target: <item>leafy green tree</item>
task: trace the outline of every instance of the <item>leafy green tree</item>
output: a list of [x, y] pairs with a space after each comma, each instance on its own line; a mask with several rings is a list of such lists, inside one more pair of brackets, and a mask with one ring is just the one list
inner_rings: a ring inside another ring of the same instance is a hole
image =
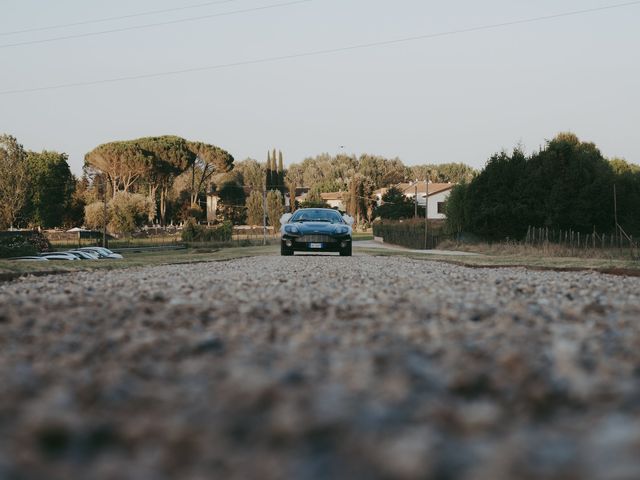
[[120, 192], [113, 197], [109, 203], [110, 225], [109, 223], [110, 230], [128, 236], [138, 228], [144, 225], [148, 218], [150, 212], [155, 207], [147, 196], [139, 194], [132, 194], [124, 192]]
[[465, 228], [469, 223], [468, 208], [468, 204], [466, 197], [468, 189], [468, 185], [464, 182], [454, 186], [446, 202], [446, 217], [445, 232], [452, 234], [459, 234], [463, 232]]
[[90, 186], [90, 182], [86, 175], [79, 178], [75, 178], [75, 184], [69, 206], [65, 213], [63, 222], [65, 226], [72, 227], [78, 227], [84, 224], [84, 210], [87, 203], [87, 199]]
[[403, 192], [399, 189], [395, 187], [390, 187], [382, 197], [382, 204], [375, 209], [374, 216], [386, 219], [408, 219], [414, 217], [415, 210], [415, 206], [413, 201], [404, 196]]
[[373, 184], [371, 180], [360, 174], [355, 174], [350, 182], [349, 189], [346, 196], [346, 209], [349, 215], [353, 217], [359, 225], [362, 222], [371, 220], [372, 213], [375, 206], [375, 202], [372, 196], [373, 192]]
[[269, 150], [266, 164], [265, 169], [265, 179], [264, 188], [268, 191], [272, 189], [274, 184], [272, 176], [273, 175], [271, 157], [271, 153]]
[[296, 208], [296, 192], [297, 188], [304, 187], [304, 171], [301, 165], [293, 164], [287, 170], [285, 177], [285, 184], [288, 190], [290, 203], [290, 213], [294, 212]]
[[[233, 164], [233, 157], [227, 152], [218, 147], [200, 142], [192, 142], [176, 136], [162, 136], [158, 137], [147, 137], [129, 141], [107, 143], [96, 148], [85, 156], [85, 164], [93, 173], [97, 172], [107, 176], [111, 184], [111, 190], [114, 194], [119, 191], [132, 192], [137, 184], [139, 190], [144, 186], [150, 199], [155, 203], [159, 194], [159, 216], [162, 223], [166, 223], [167, 202], [175, 180], [186, 171], [191, 169], [190, 195], [191, 199], [191, 207], [198, 206], [198, 196], [204, 193], [204, 188], [214, 174], [231, 171]], [[150, 220], [155, 216], [155, 211], [151, 211]]]
[[420, 181], [429, 180], [435, 183], [460, 183], [464, 182], [469, 183], [475, 176], [477, 172], [474, 168], [462, 163], [445, 163], [443, 164], [437, 164], [419, 165], [410, 167], [412, 179]]
[[226, 181], [219, 186], [218, 193], [219, 197], [218, 208], [218, 213], [225, 220], [231, 221], [234, 224], [243, 224], [246, 218], [245, 205], [245, 195], [243, 187], [235, 181]]
[[26, 158], [26, 154], [21, 144], [18, 143], [15, 137], [8, 135], [0, 135], [0, 229], [4, 229], [15, 226], [21, 211], [27, 202], [29, 191], [29, 179], [28, 165]]
[[521, 150], [515, 150], [511, 155], [505, 152], [501, 152], [492, 156], [487, 163], [483, 172], [470, 183], [467, 190], [468, 213], [466, 217], [469, 222], [464, 228], [472, 232], [490, 239], [498, 239], [507, 237], [518, 238], [526, 233], [527, 225], [537, 224], [535, 200], [523, 195], [526, 179], [527, 158]]
[[240, 174], [241, 178], [240, 177], [241, 184], [254, 190], [262, 191], [265, 185], [265, 171], [263, 166], [256, 160], [249, 158], [235, 164], [234, 171], [236, 171]]
[[628, 162], [623, 159], [611, 159], [610, 164], [615, 176], [614, 180], [618, 214], [618, 222], [624, 230], [636, 237], [640, 235], [640, 202], [640, 166]]
[[278, 229], [280, 228], [280, 219], [284, 212], [284, 206], [283, 197], [280, 191], [276, 190], [272, 190], [267, 193], [266, 204], [267, 218], [268, 216], [269, 224]]
[[383, 188], [403, 182], [408, 179], [408, 170], [398, 158], [389, 160], [382, 157], [365, 154], [360, 156], [358, 164], [358, 173], [370, 179], [375, 188]]
[[284, 197], [284, 195], [287, 189], [286, 187], [285, 180], [286, 173], [284, 167], [284, 163], [282, 151], [278, 151], [278, 188]]
[[609, 164], [594, 144], [580, 141], [573, 133], [563, 133], [547, 143], [546, 147], [539, 152], [533, 154], [527, 165], [525, 177], [527, 181], [522, 187], [522, 194], [527, 197], [526, 205], [531, 209], [537, 210], [536, 225], [564, 229], [574, 229], [588, 234], [595, 228], [600, 231], [610, 230], [613, 225], [613, 188], [614, 176]]
[[636, 174], [640, 174], [640, 165], [633, 164], [628, 162], [622, 158], [613, 158], [608, 161], [615, 175]]
[[110, 210], [108, 208], [105, 214], [104, 203], [99, 201], [95, 201], [85, 206], [84, 213], [84, 225], [88, 228], [94, 230], [102, 230], [106, 222], [107, 226], [111, 220]]
[[600, 232], [610, 232], [615, 228], [613, 201], [614, 184], [620, 184], [619, 218], [624, 218], [632, 231], [639, 227], [637, 220], [637, 212], [640, 208], [640, 195], [637, 178], [632, 168], [619, 161], [608, 162], [594, 144], [580, 141], [573, 133], [562, 133], [546, 143], [544, 148], [528, 157], [517, 148], [511, 155], [504, 152], [493, 155], [485, 167], [467, 186], [454, 189], [449, 200], [447, 227], [449, 231], [466, 231], [490, 239], [523, 238], [529, 226], [591, 233], [595, 229]]
[[166, 219], [167, 199], [169, 191], [176, 177], [184, 172], [195, 163], [196, 155], [191, 149], [189, 143], [181, 137], [173, 136], [162, 136], [158, 137], [145, 137], [129, 142], [143, 153], [146, 160], [144, 174], [140, 182], [146, 186], [148, 198], [154, 206], [149, 215], [149, 221], [153, 221], [156, 217], [157, 211], [158, 191], [159, 193], [159, 216], [161, 223], [165, 223]]
[[132, 194], [124, 192], [119, 192], [109, 201], [105, 213], [104, 203], [99, 201], [91, 203], [85, 207], [85, 226], [95, 230], [101, 230], [106, 222], [110, 231], [123, 234], [127, 237], [138, 228], [144, 225], [148, 217], [148, 212], [154, 208], [154, 206], [147, 196], [139, 194]]
[[204, 188], [209, 182], [213, 175], [230, 172], [233, 168], [234, 158], [230, 153], [217, 146], [199, 142], [187, 142], [187, 146], [195, 156], [195, 160], [192, 164], [192, 173], [191, 200], [192, 206], [197, 204], [198, 195], [204, 193]]
[[31, 183], [31, 193], [29, 201], [29, 221], [44, 228], [61, 227], [65, 222], [65, 218], [72, 205], [75, 188], [75, 179], [69, 167], [66, 154], [49, 151], [43, 151], [42, 153], [28, 152], [26, 158], [29, 168]]
[[263, 214], [264, 210], [263, 199], [263, 195], [260, 191], [256, 190], [252, 190], [246, 201], [247, 213], [247, 221], [248, 225], [256, 226], [263, 224]]
[[152, 155], [148, 152], [144, 150], [134, 141], [118, 141], [100, 145], [85, 155], [85, 167], [95, 172], [103, 173], [111, 184], [111, 191], [113, 196], [118, 192], [131, 192], [136, 181], [148, 172], [149, 164], [152, 160]]
[[329, 206], [323, 198], [322, 199], [321, 192], [317, 189], [312, 188], [307, 194], [304, 200], [300, 205], [300, 208], [329, 208]]

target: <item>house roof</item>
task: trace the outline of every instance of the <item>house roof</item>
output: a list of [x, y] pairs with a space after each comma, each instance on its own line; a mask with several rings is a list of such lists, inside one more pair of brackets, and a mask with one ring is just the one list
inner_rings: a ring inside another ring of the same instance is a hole
[[[207, 191], [207, 196], [210, 197], [219, 197], [219, 192], [217, 186], [213, 185], [210, 185]], [[252, 193], [253, 189], [251, 186], [242, 186], [243, 191], [246, 197], [247, 196], [248, 196]]]
[[[431, 196], [451, 189], [456, 185], [451, 183], [429, 183], [428, 186], [429, 196]], [[402, 183], [395, 185], [403, 194], [408, 195], [414, 194], [415, 192], [416, 183]], [[418, 194], [424, 195], [426, 190], [424, 182], [417, 182]], [[390, 188], [381, 188], [373, 192], [374, 195], [383, 196]]]
[[[418, 194], [424, 194], [426, 191], [426, 186], [424, 182], [418, 182], [416, 183], [402, 183], [395, 186], [400, 189], [404, 194], [414, 194], [417, 185]], [[451, 189], [456, 185], [451, 183], [428, 183], [428, 192], [429, 196], [431, 196]]]
[[326, 192], [328, 193], [323, 193], [321, 194], [321, 198], [326, 201], [333, 200], [342, 200], [343, 198], [343, 192]]

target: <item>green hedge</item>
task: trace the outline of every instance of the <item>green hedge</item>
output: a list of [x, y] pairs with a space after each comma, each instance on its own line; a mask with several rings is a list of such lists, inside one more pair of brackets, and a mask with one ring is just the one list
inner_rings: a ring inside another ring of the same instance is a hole
[[51, 246], [47, 239], [39, 232], [3, 232], [0, 236], [0, 258], [9, 258], [14, 257], [35, 255], [42, 252], [51, 250]]
[[[373, 232], [374, 236], [383, 238], [385, 243], [392, 244], [414, 249], [424, 249], [425, 245], [425, 226], [424, 219], [398, 221], [392, 220], [387, 220], [377, 221], [373, 223]], [[435, 248], [443, 238], [440, 225], [436, 225], [429, 221], [429, 236], [428, 249]]]
[[208, 227], [197, 224], [194, 220], [191, 219], [185, 223], [182, 232], [182, 240], [186, 242], [228, 242], [232, 240], [233, 228], [233, 223], [226, 221], [214, 227]]

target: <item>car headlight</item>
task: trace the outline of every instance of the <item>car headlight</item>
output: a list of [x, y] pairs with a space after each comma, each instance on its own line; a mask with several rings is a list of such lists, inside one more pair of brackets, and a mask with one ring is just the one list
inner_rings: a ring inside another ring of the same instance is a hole
[[337, 234], [348, 234], [349, 232], [349, 227], [345, 226], [340, 226], [335, 229]]
[[299, 234], [300, 232], [297, 226], [293, 225], [286, 225], [284, 228], [285, 232], [291, 234]]

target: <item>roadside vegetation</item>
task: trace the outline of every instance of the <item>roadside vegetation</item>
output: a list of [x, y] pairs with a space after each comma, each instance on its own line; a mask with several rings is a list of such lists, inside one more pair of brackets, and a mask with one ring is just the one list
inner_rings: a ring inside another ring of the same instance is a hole
[[580, 141], [575, 134], [563, 133], [551, 140], [539, 151], [527, 156], [518, 148], [510, 154], [504, 151], [493, 155], [479, 174], [469, 182], [460, 184], [454, 188], [447, 203], [447, 226], [450, 233], [463, 240], [466, 233], [488, 241], [514, 240], [523, 241], [531, 228], [570, 231], [584, 235], [595, 233], [604, 234], [625, 232], [627, 236], [640, 236], [640, 167], [620, 159], [606, 159], [594, 144]]
[[462, 243], [448, 240], [439, 244], [439, 249], [477, 253], [485, 255], [502, 256], [535, 257], [588, 259], [615, 260], [625, 260], [635, 261], [640, 267], [640, 252], [637, 247], [625, 245], [619, 248], [593, 248], [585, 247], [579, 248], [561, 244], [552, 243], [531, 245], [523, 242], [509, 241], [489, 243], [485, 242], [473, 243]]
[[597, 271], [603, 273], [621, 275], [640, 276], [640, 262], [623, 256], [608, 258], [586, 257], [569, 257], [546, 255], [536, 252], [482, 249], [474, 250], [470, 249], [466, 251], [479, 254], [474, 256], [449, 254], [445, 255], [435, 252], [431, 254], [425, 254], [402, 250], [389, 250], [377, 248], [359, 249], [359, 252], [375, 256], [399, 256], [429, 262], [441, 262], [475, 268], [497, 268], [518, 267], [532, 269], [567, 271]]

